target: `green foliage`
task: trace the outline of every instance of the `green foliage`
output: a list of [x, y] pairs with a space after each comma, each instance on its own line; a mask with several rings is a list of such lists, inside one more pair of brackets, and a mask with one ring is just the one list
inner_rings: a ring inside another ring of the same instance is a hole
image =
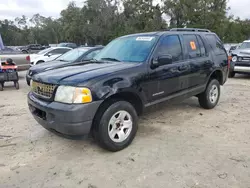
[[[243, 20], [227, 16], [227, 0], [160, 0], [163, 2], [157, 5], [155, 0], [85, 0], [83, 7], [77, 7], [74, 2], [70, 2], [65, 10], [62, 10], [60, 18], [54, 19], [50, 17], [46, 18], [38, 14], [29, 19], [24, 15], [14, 21], [6, 20], [0, 20], [0, 32], [4, 41], [5, 45], [24, 45], [30, 43], [37, 43], [44, 44], [64, 42], [74, 42], [80, 44], [106, 44], [111, 40], [122, 35], [139, 32], [145, 32], [163, 30], [167, 28], [181, 27], [207, 28], [217, 33], [222, 38], [224, 42], [241, 42], [250, 37], [250, 20]], [[169, 24], [162, 18], [170, 18]]]

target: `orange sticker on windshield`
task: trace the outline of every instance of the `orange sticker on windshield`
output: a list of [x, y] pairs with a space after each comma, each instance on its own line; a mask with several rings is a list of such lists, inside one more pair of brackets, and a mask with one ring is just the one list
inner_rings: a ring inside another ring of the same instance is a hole
[[196, 50], [196, 45], [194, 41], [191, 41], [190, 44], [192, 50]]

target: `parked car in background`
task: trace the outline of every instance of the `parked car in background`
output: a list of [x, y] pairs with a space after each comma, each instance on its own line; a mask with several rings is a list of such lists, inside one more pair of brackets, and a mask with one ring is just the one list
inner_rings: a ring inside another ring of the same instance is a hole
[[234, 62], [240, 61], [238, 62], [245, 61], [250, 61], [250, 40], [247, 40], [245, 41], [237, 48], [231, 52], [232, 60]]
[[235, 50], [238, 46], [240, 44], [234, 43], [228, 43], [224, 44], [224, 46], [229, 56], [231, 54], [232, 50]]
[[48, 130], [67, 135], [85, 135], [91, 132], [96, 140], [102, 147], [111, 151], [118, 151], [127, 147], [133, 140], [138, 129], [138, 115], [142, 114], [145, 108], [171, 100], [179, 101], [194, 96], [198, 98], [200, 106], [206, 109], [211, 109], [215, 107], [219, 101], [220, 97], [220, 86], [226, 82], [228, 75], [228, 57], [221, 41], [216, 34], [204, 29], [186, 29], [174, 29], [166, 31], [134, 34], [118, 38], [109, 43], [99, 54], [94, 57], [95, 61], [91, 61], [77, 65], [50, 70], [43, 72], [32, 77], [31, 91], [28, 95], [28, 104], [31, 112], [36, 121]]
[[51, 47], [53, 48], [48, 48], [39, 52], [36, 54], [32, 54], [28, 56], [27, 57], [27, 58], [30, 62], [30, 66], [33, 66], [37, 64], [43, 63], [49, 61], [51, 61], [55, 59], [65, 53], [71, 50], [72, 50], [72, 48], [64, 47]]
[[23, 53], [27, 53], [25, 54], [32, 53], [36, 53], [47, 48], [49, 48], [49, 46], [44, 46], [40, 44], [32, 44], [22, 47], [19, 48], [19, 50]]
[[43, 72], [47, 70], [50, 70], [66, 66], [76, 64], [80, 62], [81, 62], [93, 59], [103, 48], [104, 47], [81, 47], [79, 48], [78, 48], [71, 50], [52, 61], [47, 62], [42, 64], [39, 64], [30, 68], [27, 72], [26, 77], [27, 84], [30, 85], [30, 83], [31, 77], [39, 73]]
[[74, 48], [72, 49], [79, 47], [74, 43], [61, 43], [57, 46], [60, 47], [67, 47]]

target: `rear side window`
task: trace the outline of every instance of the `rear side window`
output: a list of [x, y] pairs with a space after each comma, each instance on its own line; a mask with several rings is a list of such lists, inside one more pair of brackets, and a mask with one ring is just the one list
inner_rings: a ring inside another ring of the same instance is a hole
[[181, 45], [180, 41], [179, 36], [175, 35], [165, 36], [160, 42], [160, 45], [158, 47], [156, 52], [157, 56], [167, 55], [171, 55], [174, 63], [178, 61], [183, 60], [183, 54]]
[[69, 51], [71, 49], [67, 49], [61, 48], [63, 49], [55, 49], [50, 52], [52, 54], [63, 54]]
[[190, 59], [201, 57], [201, 52], [200, 50], [198, 41], [196, 35], [183, 35], [183, 38], [188, 50], [188, 54]]
[[202, 36], [197, 35], [197, 37], [200, 49], [201, 57], [202, 57], [206, 56], [207, 52], [206, 54], [206, 49], [203, 41], [201, 37]]
[[214, 51], [216, 55], [224, 55], [226, 52], [225, 51], [222, 43], [216, 35], [212, 34], [207, 34], [209, 35], [206, 35], [207, 40], [209, 44]]

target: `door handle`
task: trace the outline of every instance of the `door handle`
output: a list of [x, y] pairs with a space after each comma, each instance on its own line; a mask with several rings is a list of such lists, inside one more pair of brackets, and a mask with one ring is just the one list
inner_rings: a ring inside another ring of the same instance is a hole
[[186, 65], [182, 65], [184, 66], [179, 66], [178, 69], [180, 71], [184, 71], [188, 69], [188, 66]]

